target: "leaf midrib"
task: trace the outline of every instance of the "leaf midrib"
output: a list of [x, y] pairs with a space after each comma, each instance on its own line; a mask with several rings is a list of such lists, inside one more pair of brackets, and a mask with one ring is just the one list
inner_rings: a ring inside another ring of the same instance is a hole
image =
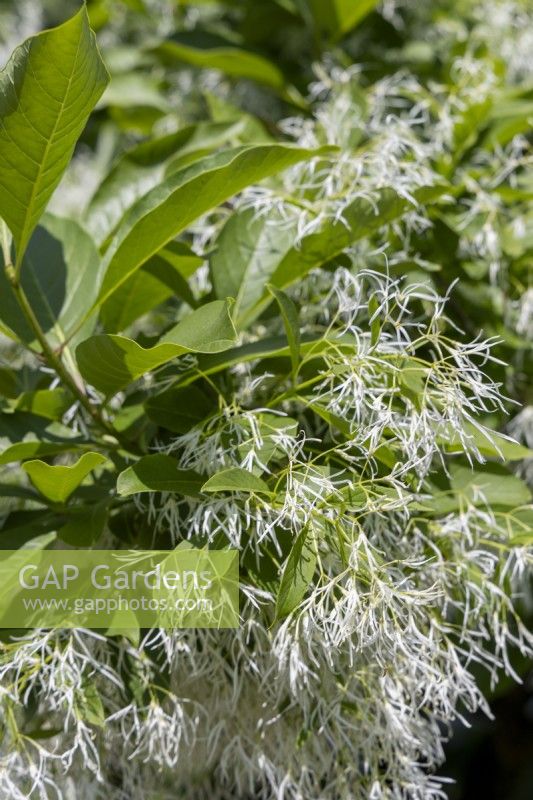
[[33, 217], [33, 208], [39, 188], [40, 182], [43, 176], [43, 170], [51, 148], [55, 142], [53, 142], [59, 123], [63, 116], [65, 110], [66, 102], [70, 92], [74, 73], [78, 60], [81, 43], [81, 31], [78, 39], [75, 56], [70, 74], [67, 80], [67, 87], [62, 100], [60, 102], [59, 112], [56, 117], [50, 136], [47, 141], [45, 146], [43, 155], [32, 187], [26, 215], [19, 241], [20, 246], [17, 255], [15, 269], [19, 272], [21, 267], [23, 258], [27, 243], [25, 239], [29, 240], [28, 233], [31, 229], [31, 221]]

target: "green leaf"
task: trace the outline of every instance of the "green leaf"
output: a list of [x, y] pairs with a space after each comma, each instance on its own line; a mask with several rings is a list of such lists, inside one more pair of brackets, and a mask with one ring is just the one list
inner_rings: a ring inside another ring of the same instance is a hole
[[107, 332], [114, 333], [125, 329], [140, 317], [173, 296], [179, 296], [193, 308], [196, 304], [184, 275], [188, 276], [203, 264], [203, 259], [195, 255], [187, 246], [173, 241], [168, 248], [164, 248], [147, 262], [115, 291], [104, 303], [100, 311], [100, 318]]
[[177, 387], [171, 388], [152, 397], [145, 404], [146, 413], [150, 419], [162, 427], [179, 434], [187, 433], [192, 427], [202, 421], [213, 409], [215, 405], [211, 399], [195, 385], [181, 388]]
[[102, 727], [105, 722], [105, 712], [102, 701], [95, 682], [85, 680], [81, 688], [76, 690], [75, 695], [75, 709], [78, 717], [85, 722], [98, 727]]
[[76, 353], [79, 369], [84, 378], [98, 390], [109, 396], [115, 393], [146, 373], [182, 354], [191, 352], [214, 353], [227, 349], [234, 343], [236, 336], [235, 330], [229, 314], [229, 302], [215, 301], [203, 306], [192, 313], [168, 332], [160, 343], [150, 348], [144, 348], [131, 339], [113, 335], [98, 335], [90, 338], [78, 346]]
[[531, 503], [531, 493], [527, 485], [518, 477], [501, 464], [490, 462], [473, 470], [468, 464], [451, 462], [449, 469], [451, 490], [442, 491], [442, 487], [435, 485], [431, 481], [429, 487], [432, 494], [431, 500], [427, 502], [426, 509], [436, 515], [448, 514], [459, 510], [467, 504], [475, 506], [497, 506], [515, 508]]
[[[51, 344], [56, 347], [63, 346], [68, 338], [73, 344], [90, 335], [96, 320], [95, 315], [82, 326], [78, 323], [90, 308], [97, 296], [102, 276], [100, 258], [93, 241], [77, 222], [46, 214], [32, 235], [23, 260], [21, 275], [21, 284], [37, 319]], [[0, 305], [0, 319], [21, 339], [28, 344], [35, 343], [35, 334], [24, 316], [2, 269], [0, 269], [0, 293], [6, 299]], [[0, 252], [0, 267], [5, 266]]]
[[98, 245], [102, 245], [113, 232], [127, 210], [152, 189], [166, 176], [170, 163], [177, 165], [178, 159], [185, 165], [223, 145], [236, 146], [247, 139], [246, 132], [250, 124], [240, 119], [219, 123], [203, 122], [185, 127], [173, 133], [141, 142], [126, 152], [115, 164], [95, 192], [85, 213], [83, 223]]
[[283, 74], [277, 66], [262, 56], [252, 52], [232, 46], [225, 46], [202, 49], [185, 44], [177, 41], [167, 40], [155, 47], [152, 52], [159, 56], [165, 64], [184, 63], [201, 68], [218, 70], [231, 77], [253, 80], [271, 87], [277, 90], [283, 90], [285, 85], [285, 79]]
[[57, 422], [49, 422], [46, 418], [24, 411], [17, 411], [13, 413], [0, 414], [0, 465], [38, 456], [50, 455], [78, 449], [82, 443], [82, 439], [65, 426]]
[[240, 422], [244, 430], [248, 430], [250, 436], [237, 443], [229, 442], [234, 448], [240, 463], [245, 463], [250, 451], [254, 451], [255, 457], [250, 467], [251, 471], [257, 474], [261, 474], [272, 459], [280, 458], [286, 458], [286, 453], [280, 445], [279, 438], [282, 432], [289, 436], [295, 436], [299, 427], [295, 419], [285, 416], [265, 412], [255, 415], [253, 424], [248, 420], [244, 419]]
[[211, 477], [202, 485], [202, 492], [239, 491], [249, 493], [271, 493], [267, 484], [260, 478], [247, 470], [242, 468], [235, 467], [222, 470]]
[[49, 389], [23, 393], [11, 404], [14, 409], [22, 411], [27, 411], [51, 420], [60, 420], [67, 410], [72, 406], [73, 402], [72, 396], [67, 392], [59, 388], [54, 390]]
[[308, 0], [314, 18], [318, 28], [334, 39], [338, 39], [350, 31], [370, 13], [378, 5], [378, 0]]
[[[270, 276], [269, 282], [279, 288], [284, 288], [300, 280], [313, 269], [332, 259], [357, 241], [368, 236], [383, 226], [402, 216], [415, 206], [391, 188], [385, 188], [376, 192], [376, 196], [371, 203], [367, 198], [357, 198], [343, 211], [342, 220], [336, 221], [328, 221], [320, 231], [307, 236], [297, 245], [288, 250]], [[253, 321], [258, 315], [271, 301], [272, 295], [265, 289], [262, 298], [245, 313], [241, 315], [239, 322], [243, 325]], [[429, 202], [442, 194], [445, 187], [441, 184], [437, 186], [425, 187], [413, 193], [415, 200], [420, 203]]]
[[141, 268], [114, 292], [103, 305], [100, 311], [100, 319], [106, 332], [115, 333], [125, 330], [137, 320], [169, 299], [173, 294], [172, 290], [165, 284]]
[[275, 618], [279, 619], [291, 613], [299, 604], [303, 598], [313, 578], [317, 561], [316, 545], [313, 532], [306, 528], [297, 537], [286, 561], [283, 571], [276, 603]]
[[180, 470], [175, 459], [163, 454], [143, 456], [136, 464], [126, 469], [118, 476], [117, 485], [117, 492], [121, 497], [143, 492], [171, 492], [183, 495], [194, 496], [198, 495], [204, 481], [203, 477], [190, 470]]
[[513, 547], [528, 547], [533, 545], [533, 506], [527, 506], [523, 508], [516, 509], [505, 517], [505, 524], [508, 530], [510, 537], [508, 544]]
[[4, 550], [38, 546], [43, 548], [56, 539], [56, 530], [65, 522], [63, 518], [42, 508], [34, 511], [16, 511], [11, 513], [4, 522], [0, 534], [0, 548]]
[[64, 503], [93, 469], [107, 461], [106, 457], [96, 452], [87, 452], [81, 456], [77, 462], [70, 466], [53, 466], [39, 460], [28, 461], [23, 464], [23, 468], [29, 476], [33, 484], [42, 494], [53, 502]]
[[127, 73], [112, 75], [110, 82], [97, 105], [98, 109], [112, 106], [121, 108], [142, 107], [153, 108], [165, 114], [171, 112], [171, 106], [164, 96], [160, 81], [144, 73], [131, 71]]
[[84, 506], [80, 508], [74, 507], [70, 509], [70, 517], [67, 523], [58, 530], [58, 537], [64, 542], [74, 547], [91, 547], [100, 537], [104, 531], [109, 509], [109, 501], [105, 500], [88, 507]]
[[0, 466], [6, 464], [33, 458], [36, 456], [48, 456], [66, 452], [78, 449], [80, 440], [73, 437], [72, 441], [54, 442], [46, 441], [44, 442], [36, 440], [16, 443], [5, 449], [0, 455]]
[[316, 155], [316, 152], [286, 145], [259, 145], [232, 149], [206, 158], [172, 175], [145, 195], [128, 213], [112, 241], [106, 254], [105, 262], [106, 272], [99, 298], [100, 304], [144, 263], [196, 219], [248, 186], [285, 169], [298, 162]]
[[23, 734], [33, 740], [38, 741], [53, 738], [62, 734], [63, 732], [63, 728], [39, 728]]
[[[219, 372], [236, 364], [274, 357], [290, 357], [290, 349], [285, 336], [276, 336], [244, 344], [219, 353], [207, 355], [198, 355], [198, 369], [184, 372], [179, 379], [179, 385], [187, 385], [202, 376]], [[353, 352], [353, 339], [349, 336], [337, 336], [330, 340], [323, 335], [302, 334], [300, 349], [302, 353], [318, 357], [330, 348], [342, 348], [343, 352]]]
[[[478, 448], [482, 455], [493, 458], [502, 458], [507, 461], [512, 461], [533, 458], [533, 450], [522, 445], [503, 434], [489, 429], [484, 433], [477, 427], [467, 422], [465, 431], [471, 439], [473, 444]], [[448, 452], [457, 453], [464, 451], [464, 446], [456, 432], [451, 431], [438, 439], [440, 445], [444, 447]]]
[[297, 374], [300, 356], [300, 332], [298, 312], [292, 300], [281, 290], [271, 285], [267, 285], [267, 289], [275, 298], [279, 306], [283, 320], [291, 355], [293, 378]]
[[215, 249], [210, 258], [210, 269], [216, 296], [221, 299], [230, 296], [235, 298], [234, 316], [237, 321], [262, 297], [266, 284], [282, 259], [294, 244], [294, 232], [287, 226], [273, 226], [265, 216], [258, 216], [253, 208], [231, 214], [217, 239]]
[[86, 9], [84, 5], [78, 13], [62, 25], [29, 38], [15, 50], [0, 78], [0, 213], [14, 236], [19, 262], [33, 231], [70, 160], [76, 142], [84, 128], [89, 115], [109, 80], [89, 25]]
[[492, 504], [513, 507], [524, 505], [531, 501], [531, 492], [525, 483], [502, 465], [493, 463], [486, 463], [482, 468], [473, 470], [469, 465], [453, 463], [450, 466], [450, 481], [452, 489], [459, 494], [465, 496], [468, 500], [476, 505]]

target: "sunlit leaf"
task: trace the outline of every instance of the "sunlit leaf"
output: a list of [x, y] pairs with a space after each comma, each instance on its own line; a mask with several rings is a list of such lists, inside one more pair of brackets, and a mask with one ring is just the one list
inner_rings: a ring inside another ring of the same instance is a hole
[[229, 313], [229, 304], [222, 301], [214, 301], [203, 306], [192, 313], [167, 333], [160, 343], [150, 348], [144, 348], [131, 339], [119, 336], [102, 334], [90, 338], [78, 346], [76, 353], [79, 369], [86, 380], [105, 395], [112, 395], [147, 372], [183, 354], [192, 352], [215, 353], [227, 349], [234, 343], [236, 334]]
[[5, 69], [0, 75], [0, 214], [9, 226], [14, 237], [19, 262], [33, 231], [70, 160], [75, 144], [85, 125], [87, 118], [109, 80], [90, 28], [86, 10], [84, 5], [78, 13], [62, 25], [29, 38], [15, 50]]
[[106, 461], [106, 457], [99, 453], [93, 452], [87, 452], [81, 456], [75, 464], [69, 466], [57, 465], [51, 465], [39, 460], [28, 461], [24, 463], [23, 468], [30, 478], [35, 487], [46, 497], [54, 502], [61, 503], [65, 502], [92, 470]]

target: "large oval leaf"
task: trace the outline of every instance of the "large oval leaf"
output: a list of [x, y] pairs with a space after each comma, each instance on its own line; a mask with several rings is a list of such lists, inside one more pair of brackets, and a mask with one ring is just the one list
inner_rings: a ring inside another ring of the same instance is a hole
[[99, 54], [89, 23], [86, 9], [84, 5], [81, 10], [63, 25], [30, 38], [16, 49], [0, 77], [0, 214], [9, 226], [15, 240], [19, 262], [34, 229], [70, 160], [75, 144], [83, 129], [90, 113], [108, 82], [108, 75]]
[[112, 395], [149, 371], [185, 353], [191, 352], [214, 353], [228, 349], [235, 342], [236, 334], [229, 312], [229, 303], [221, 301], [214, 301], [203, 306], [191, 314], [167, 333], [160, 343], [150, 348], [144, 348], [132, 340], [125, 337], [103, 334], [92, 337], [79, 345], [76, 352], [79, 369], [84, 378], [91, 384], [106, 395]]

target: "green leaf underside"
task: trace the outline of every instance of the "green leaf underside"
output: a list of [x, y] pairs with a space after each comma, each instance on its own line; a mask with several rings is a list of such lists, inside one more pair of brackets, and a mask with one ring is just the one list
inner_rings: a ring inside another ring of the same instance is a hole
[[318, 152], [285, 145], [259, 145], [236, 148], [206, 158], [171, 176], [144, 196], [129, 212], [120, 226], [106, 253], [105, 264], [106, 272], [99, 298], [100, 304], [145, 262], [197, 218], [248, 186], [274, 174], [302, 160], [313, 157]]
[[32, 482], [41, 494], [54, 502], [60, 503], [65, 502], [92, 470], [106, 461], [106, 457], [99, 453], [93, 452], [87, 452], [81, 456], [75, 464], [70, 466], [50, 465], [38, 460], [25, 462], [23, 468], [30, 478]]
[[121, 497], [143, 492], [170, 492], [190, 496], [196, 496], [200, 491], [205, 479], [193, 471], [179, 469], [176, 460], [169, 456], [162, 454], [143, 456], [135, 465], [126, 469], [118, 476], [117, 485], [117, 492]]
[[86, 9], [84, 5], [76, 15], [59, 27], [41, 33], [27, 40], [15, 50], [5, 69], [0, 75], [0, 212], [13, 234], [19, 258], [24, 251], [32, 233], [70, 160], [76, 142], [85, 126], [88, 116], [108, 83], [108, 75], [99, 54], [89, 23]]
[[168, 332], [162, 342], [150, 348], [144, 348], [132, 340], [119, 336], [102, 334], [90, 338], [78, 346], [76, 353], [79, 369], [84, 378], [97, 389], [107, 395], [112, 395], [149, 371], [185, 353], [193, 352], [206, 353], [215, 353], [227, 349], [235, 342], [236, 334], [229, 312], [229, 302], [215, 301], [203, 306], [192, 313]]
[[235, 467], [223, 470], [215, 474], [206, 481], [202, 487], [202, 491], [207, 492], [214, 492], [233, 491], [251, 493], [270, 493], [268, 485], [260, 478], [247, 470], [242, 468]]

